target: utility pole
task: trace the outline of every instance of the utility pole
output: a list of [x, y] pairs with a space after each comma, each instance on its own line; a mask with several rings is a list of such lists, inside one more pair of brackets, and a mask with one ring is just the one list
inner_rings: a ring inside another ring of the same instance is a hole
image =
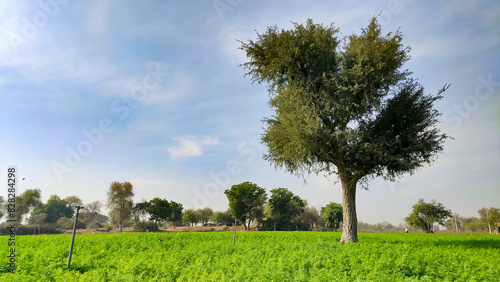
[[69, 255], [67, 267], [68, 270], [70, 267], [71, 260], [73, 248], [75, 236], [77, 224], [79, 214], [79, 210], [84, 207], [82, 206], [76, 206], [77, 211], [76, 212], [75, 220], [74, 225], [72, 236], [72, 238]]

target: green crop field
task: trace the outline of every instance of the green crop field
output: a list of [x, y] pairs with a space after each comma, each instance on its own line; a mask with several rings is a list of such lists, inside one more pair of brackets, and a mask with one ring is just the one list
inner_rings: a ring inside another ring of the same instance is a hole
[[238, 281], [388, 281], [411, 280], [436, 281], [500, 281], [500, 236], [488, 235], [412, 234], [359, 234], [360, 243], [338, 244], [340, 233], [328, 232], [277, 232], [276, 241], [273, 232], [238, 232], [233, 246], [233, 233], [228, 232], [194, 233], [140, 233], [77, 235], [70, 270], [66, 270], [71, 235], [16, 236], [16, 274], [9, 274], [7, 237], [3, 236], [5, 243], [0, 281]]

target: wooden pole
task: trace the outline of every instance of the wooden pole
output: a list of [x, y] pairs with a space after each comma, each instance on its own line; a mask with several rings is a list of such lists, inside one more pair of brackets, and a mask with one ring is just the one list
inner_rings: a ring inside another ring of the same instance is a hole
[[236, 231], [236, 222], [237, 222], [235, 219], [234, 229], [233, 244], [234, 245], [235, 245]]
[[79, 214], [79, 209], [84, 208], [80, 206], [76, 206], [77, 211], [76, 213], [74, 225], [72, 236], [72, 238], [69, 255], [67, 267], [68, 270], [70, 267], [71, 260], [74, 243], [75, 236], [77, 223]]

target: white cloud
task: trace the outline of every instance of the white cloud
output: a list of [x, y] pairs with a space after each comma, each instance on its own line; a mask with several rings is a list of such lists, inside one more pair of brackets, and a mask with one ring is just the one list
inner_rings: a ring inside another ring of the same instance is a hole
[[201, 136], [199, 137], [191, 135], [186, 135], [173, 138], [172, 139], [177, 141], [179, 144], [178, 146], [169, 148], [167, 149], [171, 154], [172, 159], [177, 159], [186, 157], [199, 156], [203, 154], [203, 148], [207, 146], [213, 145], [217, 145], [219, 143], [218, 139], [210, 136]]

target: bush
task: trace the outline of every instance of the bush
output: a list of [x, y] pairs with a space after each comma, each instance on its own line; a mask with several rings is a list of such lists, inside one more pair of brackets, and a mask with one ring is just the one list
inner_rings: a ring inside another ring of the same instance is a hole
[[[63, 217], [59, 219], [58, 220], [55, 224], [58, 228], [65, 230], [72, 230], [74, 226], [74, 218], [69, 218]], [[78, 220], [77, 227], [77, 229], [86, 229], [86, 224], [84, 221]]]
[[[16, 225], [16, 235], [32, 235], [36, 232], [37, 235], [38, 233], [38, 225]], [[40, 234], [60, 234], [64, 232], [56, 227], [55, 224], [42, 224], [40, 230]], [[10, 227], [9, 229], [10, 224], [6, 223], [0, 225], [0, 235], [10, 235]]]
[[158, 231], [158, 227], [155, 222], [149, 221], [144, 221], [142, 222], [140, 221], [135, 224], [134, 225], [133, 227], [135, 231], [140, 231], [145, 232], [149, 226], [149, 231]]

